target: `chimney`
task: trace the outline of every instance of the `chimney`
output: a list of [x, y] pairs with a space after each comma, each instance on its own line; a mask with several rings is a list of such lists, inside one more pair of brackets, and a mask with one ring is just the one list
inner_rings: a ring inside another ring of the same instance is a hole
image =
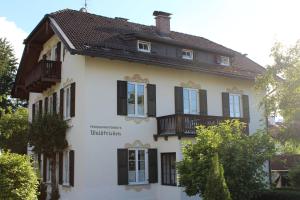
[[156, 25], [156, 29], [159, 34], [163, 36], [167, 36], [170, 32], [170, 16], [171, 14], [166, 12], [158, 11], [154, 11], [153, 14], [154, 17], [155, 15]]

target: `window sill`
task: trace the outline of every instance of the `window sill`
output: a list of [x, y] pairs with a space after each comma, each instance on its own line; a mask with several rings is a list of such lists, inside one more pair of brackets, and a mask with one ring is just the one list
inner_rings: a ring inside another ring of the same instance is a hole
[[177, 184], [160, 184], [163, 186], [177, 186]]
[[69, 188], [73, 187], [68, 183], [63, 183], [61, 186], [64, 187]]
[[147, 182], [143, 182], [139, 183], [128, 183], [128, 186], [138, 186], [145, 185], [149, 185], [149, 183]]
[[143, 119], [148, 117], [146, 116], [132, 115], [127, 115], [127, 117], [132, 118], [142, 118]]

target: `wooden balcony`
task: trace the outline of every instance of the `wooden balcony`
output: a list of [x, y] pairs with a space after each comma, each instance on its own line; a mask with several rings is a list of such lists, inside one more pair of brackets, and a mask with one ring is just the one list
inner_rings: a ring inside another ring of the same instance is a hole
[[39, 93], [45, 90], [50, 87], [56, 83], [61, 81], [61, 62], [59, 61], [41, 60], [32, 70], [28, 75], [26, 78], [25, 83], [25, 87], [28, 91], [33, 92], [39, 92]]
[[175, 115], [170, 115], [159, 117], [157, 117], [157, 135], [154, 136], [155, 140], [159, 137], [165, 137], [166, 140], [168, 136], [178, 136], [179, 138], [184, 137], [194, 137], [196, 134], [196, 127], [200, 125], [208, 126], [210, 125], [214, 125], [218, 124], [223, 121], [233, 119], [237, 119], [247, 124], [246, 129], [245, 127], [245, 132], [247, 135], [249, 131], [248, 128], [248, 124], [249, 120], [245, 118], [233, 118], [218, 116], [203, 116], [199, 115], [183, 114], [173, 114]]

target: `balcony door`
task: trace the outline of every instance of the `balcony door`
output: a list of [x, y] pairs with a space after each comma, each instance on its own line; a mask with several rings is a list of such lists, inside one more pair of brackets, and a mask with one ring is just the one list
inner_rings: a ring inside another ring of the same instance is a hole
[[187, 88], [183, 88], [183, 92], [184, 110], [184, 114], [199, 114], [199, 93], [197, 89]]

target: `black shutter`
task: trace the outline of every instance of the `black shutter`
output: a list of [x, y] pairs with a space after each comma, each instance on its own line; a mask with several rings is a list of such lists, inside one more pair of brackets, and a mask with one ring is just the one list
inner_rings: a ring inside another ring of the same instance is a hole
[[76, 95], [75, 89], [76, 85], [75, 82], [71, 84], [71, 106], [70, 110], [71, 108], [70, 113], [71, 117], [74, 117], [75, 115], [75, 93]]
[[48, 112], [48, 97], [45, 98], [44, 109], [44, 113], [47, 114]]
[[56, 54], [56, 61], [61, 61], [61, 42], [59, 42], [57, 43]]
[[222, 95], [222, 106], [223, 116], [226, 117], [230, 117], [230, 112], [229, 97], [229, 93], [223, 92]]
[[183, 88], [181, 87], [177, 87], [176, 85], [175, 90], [175, 114], [183, 114], [184, 109], [183, 100]]
[[32, 104], [32, 122], [35, 118], [35, 104]]
[[47, 180], [47, 156], [46, 158], [45, 154], [43, 154], [43, 182], [46, 182]]
[[147, 102], [148, 116], [151, 117], [156, 117], [156, 85], [152, 84], [147, 84]]
[[70, 185], [73, 186], [74, 186], [74, 150], [70, 150], [69, 155], [69, 175]]
[[36, 154], [38, 155], [38, 168], [41, 173], [41, 153]]
[[59, 184], [61, 184], [62, 186], [63, 182], [63, 152], [59, 152]]
[[157, 149], [148, 149], [148, 164], [149, 164], [148, 168], [149, 172], [148, 171], [149, 177], [149, 183], [157, 183], [158, 181], [158, 172], [157, 155]]
[[128, 149], [117, 149], [117, 157], [118, 175], [118, 185], [128, 185]]
[[203, 89], [199, 90], [199, 99], [200, 103], [199, 101], [200, 109], [200, 115], [206, 115], [208, 114], [207, 107], [207, 91], [205, 90], [201, 90]]
[[117, 114], [120, 115], [127, 115], [127, 81], [117, 81]]
[[243, 111], [243, 117], [248, 119], [248, 121], [250, 120], [249, 105], [249, 99], [248, 95], [242, 95], [242, 99]]
[[56, 109], [57, 103], [57, 93], [55, 93], [57, 92], [53, 93], [53, 113], [57, 113], [57, 107]]
[[59, 112], [61, 117], [63, 118], [64, 114], [63, 116], [64, 108], [64, 89], [62, 89], [64, 88], [60, 89], [60, 103]]
[[42, 116], [43, 110], [42, 104], [43, 104], [42, 100], [39, 100], [39, 116]]

